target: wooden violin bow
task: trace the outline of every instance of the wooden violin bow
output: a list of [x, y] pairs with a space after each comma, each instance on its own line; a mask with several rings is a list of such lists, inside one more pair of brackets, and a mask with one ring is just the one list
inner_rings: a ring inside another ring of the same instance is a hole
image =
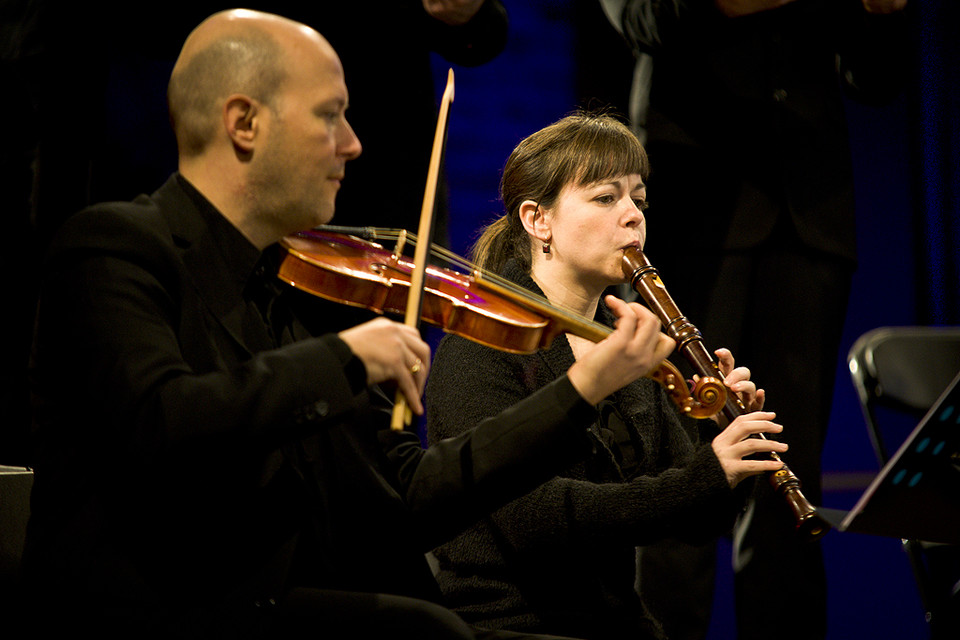
[[[415, 267], [411, 275], [411, 282], [404, 317], [404, 325], [418, 327], [423, 296], [423, 290], [434, 221], [436, 193], [446, 135], [446, 126], [449, 115], [449, 109], [454, 97], [454, 75], [451, 67], [448, 71], [447, 82], [441, 100], [429, 166], [417, 235], [425, 241], [417, 244], [414, 256]], [[391, 421], [391, 430], [402, 430], [409, 424], [412, 418], [409, 407], [403, 394], [397, 390]]]

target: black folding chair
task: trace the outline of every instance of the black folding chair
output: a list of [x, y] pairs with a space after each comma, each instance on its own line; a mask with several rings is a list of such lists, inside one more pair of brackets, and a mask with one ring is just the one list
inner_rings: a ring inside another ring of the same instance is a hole
[[[909, 326], [905, 327], [881, 327], [865, 333], [855, 342], [848, 355], [848, 363], [853, 383], [857, 390], [870, 437], [879, 463], [884, 465], [960, 371], [960, 327]], [[930, 624], [932, 638], [960, 638], [960, 548], [954, 545], [937, 544], [918, 540], [903, 540], [903, 548], [910, 560], [927, 620]]]

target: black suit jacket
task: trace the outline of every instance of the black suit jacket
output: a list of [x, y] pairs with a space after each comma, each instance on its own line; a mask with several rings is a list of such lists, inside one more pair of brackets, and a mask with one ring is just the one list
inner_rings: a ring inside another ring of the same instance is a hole
[[646, 11], [649, 0], [626, 0], [622, 28], [635, 49], [653, 55], [646, 128], [651, 163], [649, 235], [659, 257], [680, 253], [685, 261], [719, 248], [741, 250], [756, 247], [778, 232], [800, 241], [806, 248], [853, 262], [856, 256], [853, 180], [843, 100], [845, 96], [867, 102], [887, 102], [899, 93], [906, 75], [906, 11], [890, 15], [869, 15], [858, 0], [799, 0], [780, 8], [733, 19], [722, 16], [709, 0], [668, 0]]
[[366, 370], [337, 336], [310, 337], [283, 309], [283, 293], [273, 306], [268, 324], [255, 302], [265, 264], [257, 252], [179, 175], [151, 196], [93, 207], [69, 219], [54, 243], [46, 266], [35, 339], [33, 374], [40, 445], [24, 569], [35, 604], [80, 602], [85, 610], [159, 625], [243, 623], [242, 613], [296, 585], [431, 596], [437, 591], [422, 554], [490, 509], [542, 482], [586, 451], [583, 429], [593, 412], [564, 379], [505, 418], [424, 451], [414, 434], [386, 430], [387, 416], [364, 385]]

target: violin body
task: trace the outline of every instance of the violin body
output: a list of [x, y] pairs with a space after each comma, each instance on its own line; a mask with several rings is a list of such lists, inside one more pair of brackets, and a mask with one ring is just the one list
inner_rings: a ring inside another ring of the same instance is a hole
[[[339, 303], [366, 308], [377, 313], [401, 315], [405, 313], [414, 265], [396, 252], [353, 236], [316, 230], [289, 235], [280, 242], [286, 253], [281, 262], [278, 275], [285, 282], [307, 292]], [[557, 333], [548, 329], [548, 320], [515, 302], [493, 295], [471, 277], [449, 269], [427, 266], [421, 310], [421, 319], [449, 332], [501, 350], [517, 353], [532, 353], [548, 344]]]

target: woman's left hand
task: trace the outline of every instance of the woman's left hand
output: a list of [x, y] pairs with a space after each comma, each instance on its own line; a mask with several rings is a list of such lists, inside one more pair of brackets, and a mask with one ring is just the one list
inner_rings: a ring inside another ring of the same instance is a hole
[[[765, 393], [763, 389], [758, 389], [755, 383], [750, 380], [750, 370], [746, 367], [735, 367], [735, 360], [730, 350], [721, 347], [714, 352], [718, 360], [721, 373], [725, 376], [723, 380], [727, 387], [737, 395], [748, 412], [760, 411], [763, 407], [765, 399]], [[714, 416], [715, 421], [718, 416]]]

